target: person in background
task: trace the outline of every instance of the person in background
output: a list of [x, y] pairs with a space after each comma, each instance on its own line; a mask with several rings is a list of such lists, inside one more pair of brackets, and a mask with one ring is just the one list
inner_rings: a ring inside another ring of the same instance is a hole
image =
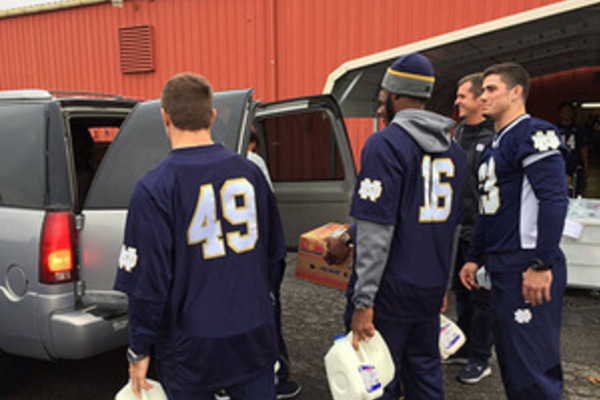
[[279, 354], [272, 296], [272, 281], [285, 255], [283, 233], [275, 198], [260, 170], [245, 158], [211, 141], [210, 128], [216, 116], [210, 83], [198, 75], [186, 73], [174, 76], [164, 85], [161, 97], [161, 113], [172, 150], [166, 158], [137, 182], [131, 198], [114, 289], [127, 293], [130, 332], [128, 349], [129, 373], [134, 393], [140, 398], [140, 391], [150, 387], [146, 380], [151, 353], [156, 361], [159, 380], [171, 400], [212, 400], [214, 391], [224, 387], [234, 400], [272, 400], [276, 399], [274, 366]]
[[[273, 291], [275, 313], [275, 317], [277, 328], [279, 353], [279, 367], [277, 374], [276, 390], [278, 399], [290, 399], [296, 397], [301, 392], [302, 388], [301, 384], [294, 380], [290, 379], [290, 364], [289, 353], [283, 335], [282, 326], [280, 290], [286, 267], [285, 260], [281, 260], [280, 264], [274, 276]], [[267, 165], [263, 158], [258, 154], [259, 148], [259, 139], [252, 126], [248, 148], [247, 158], [259, 167], [263, 173], [272, 191], [273, 186]], [[217, 396], [217, 400], [225, 399], [225, 396]]]
[[480, 188], [479, 214], [467, 261], [460, 273], [461, 282], [469, 289], [479, 288], [476, 279], [477, 268], [485, 264], [491, 279], [494, 341], [506, 394], [509, 400], [557, 400], [562, 398], [563, 382], [560, 353], [560, 336], [562, 305], [566, 281], [565, 257], [559, 246], [568, 204], [564, 157], [568, 152], [562, 141], [557, 127], [527, 114], [525, 106], [529, 87], [529, 75], [523, 67], [515, 63], [504, 63], [491, 66], [484, 71], [483, 92], [484, 113], [494, 121], [495, 136], [491, 144], [483, 152], [478, 172]]
[[560, 120], [557, 126], [564, 142], [571, 152], [566, 164], [566, 171], [571, 181], [573, 197], [581, 196], [585, 182], [589, 172], [589, 135], [585, 127], [577, 125], [575, 121], [574, 109], [571, 103], [566, 102], [560, 105]]
[[362, 168], [358, 177], [350, 213], [356, 220], [355, 255], [355, 283], [351, 300], [353, 308], [351, 323], [354, 347], [374, 334], [376, 328], [386, 341], [395, 363], [396, 377], [386, 388], [382, 399], [398, 399], [403, 387], [406, 398], [423, 399], [444, 399], [439, 347], [440, 312], [449, 277], [453, 239], [460, 216], [460, 201], [466, 173], [466, 157], [449, 135], [453, 121], [433, 112], [425, 111], [425, 102], [430, 98], [435, 79], [431, 63], [420, 54], [413, 53], [399, 58], [390, 67], [383, 78], [379, 101], [379, 113], [385, 113], [389, 126], [369, 137], [363, 149], [361, 159]]
[[250, 140], [248, 145], [247, 154], [247, 158], [259, 167], [263, 173], [272, 191], [273, 190], [273, 186], [269, 171], [266, 163], [264, 159], [259, 155], [258, 150], [259, 144], [258, 137], [254, 131], [253, 127], [250, 134]]
[[481, 153], [494, 137], [493, 122], [483, 116], [483, 103], [481, 99], [483, 75], [477, 72], [459, 79], [455, 103], [461, 122], [454, 131], [454, 139], [466, 153], [468, 166], [466, 186], [464, 190], [460, 238], [457, 249], [452, 289], [455, 295], [458, 320], [458, 325], [467, 337], [467, 342], [457, 353], [444, 362], [465, 364], [458, 373], [457, 378], [461, 383], [474, 384], [492, 373], [489, 363], [493, 342], [491, 323], [490, 291], [484, 289], [469, 291], [460, 282], [459, 272], [464, 264], [473, 233], [478, 212], [479, 193], [478, 188], [478, 167]]

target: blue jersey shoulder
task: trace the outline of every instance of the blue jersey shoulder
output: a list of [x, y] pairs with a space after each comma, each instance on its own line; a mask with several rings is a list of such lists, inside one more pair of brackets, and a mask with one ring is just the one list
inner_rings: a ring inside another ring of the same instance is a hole
[[530, 117], [530, 118], [526, 120], [526, 121], [533, 131], [534, 130], [558, 130], [558, 128], [553, 124], [547, 121], [534, 117]]
[[407, 133], [401, 127], [396, 124], [389, 124], [387, 127], [371, 135], [367, 140], [363, 149], [361, 164], [366, 160], [373, 162], [377, 165], [381, 164], [382, 158], [386, 160], [385, 162], [400, 167], [403, 163], [403, 159], [408, 156], [416, 145]]
[[367, 139], [364, 146], [364, 151], [370, 151], [368, 152], [377, 151], [381, 151], [385, 147], [389, 146], [389, 136], [399, 130], [399, 127], [392, 124], [381, 130], [374, 133], [370, 136]]
[[173, 175], [174, 171], [170, 162], [170, 157], [168, 157], [163, 160], [156, 166], [152, 169], [147, 172], [142, 177], [138, 182], [141, 185], [149, 189], [152, 189], [158, 185], [162, 183], [168, 183], [173, 181], [169, 178]]
[[[556, 126], [546, 121], [532, 117], [524, 120], [514, 128], [517, 134], [515, 136], [518, 140], [528, 142], [534, 145], [535, 143], [534, 139], [543, 135], [544, 137], [560, 139], [559, 131]], [[555, 144], [554, 142], [549, 144]]]
[[525, 119], [518, 124], [509, 132], [508, 139], [510, 143], [509, 147], [514, 152], [515, 160], [522, 164], [527, 164], [549, 153], [558, 151], [563, 153], [567, 151], [562, 141], [558, 128], [546, 121], [536, 118], [531, 117]]

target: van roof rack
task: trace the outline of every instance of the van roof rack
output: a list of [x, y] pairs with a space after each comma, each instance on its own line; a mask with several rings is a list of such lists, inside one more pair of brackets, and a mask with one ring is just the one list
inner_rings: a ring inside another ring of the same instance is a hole
[[54, 97], [58, 98], [73, 97], [100, 98], [119, 100], [134, 100], [119, 95], [106, 93], [81, 91], [55, 90], [25, 89], [23, 90], [12, 90], [0, 91], [0, 100], [48, 100]]
[[0, 91], [0, 100], [47, 100], [52, 98], [52, 94], [46, 90], [30, 89], [24, 90], [14, 90]]
[[49, 91], [50, 94], [58, 97], [79, 96], [88, 97], [109, 98], [117, 100], [126, 100], [122, 96], [113, 94], [98, 92], [74, 91], [64, 90], [53, 90]]

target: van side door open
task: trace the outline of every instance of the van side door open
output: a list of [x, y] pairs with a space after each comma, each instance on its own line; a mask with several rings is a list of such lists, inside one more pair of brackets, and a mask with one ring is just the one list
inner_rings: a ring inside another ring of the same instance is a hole
[[259, 153], [266, 161], [272, 178], [284, 229], [287, 248], [296, 248], [301, 234], [329, 222], [348, 222], [351, 197], [356, 179], [356, 172], [344, 122], [337, 103], [332, 96], [322, 95], [259, 105], [256, 110], [253, 125], [259, 140], [265, 144], [259, 144]]

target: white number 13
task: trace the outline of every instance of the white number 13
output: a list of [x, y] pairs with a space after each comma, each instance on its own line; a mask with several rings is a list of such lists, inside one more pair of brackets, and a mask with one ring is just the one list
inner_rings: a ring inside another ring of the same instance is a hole
[[[256, 218], [256, 204], [254, 186], [245, 178], [239, 178], [226, 180], [220, 191], [221, 208], [224, 217], [231, 225], [245, 225], [245, 234], [242, 230], [226, 233], [227, 246], [236, 253], [240, 253], [253, 250], [258, 240], [258, 226]], [[217, 217], [217, 202], [213, 184], [201, 185], [195, 212], [188, 229], [188, 245], [202, 243], [203, 257], [207, 259], [221, 257], [226, 255], [221, 222]]]
[[481, 192], [479, 206], [479, 213], [481, 214], [492, 215], [496, 213], [500, 207], [501, 202], [499, 189], [497, 185], [497, 178], [495, 168], [495, 161], [493, 157], [490, 157], [489, 162], [481, 164], [478, 171], [480, 192]]

